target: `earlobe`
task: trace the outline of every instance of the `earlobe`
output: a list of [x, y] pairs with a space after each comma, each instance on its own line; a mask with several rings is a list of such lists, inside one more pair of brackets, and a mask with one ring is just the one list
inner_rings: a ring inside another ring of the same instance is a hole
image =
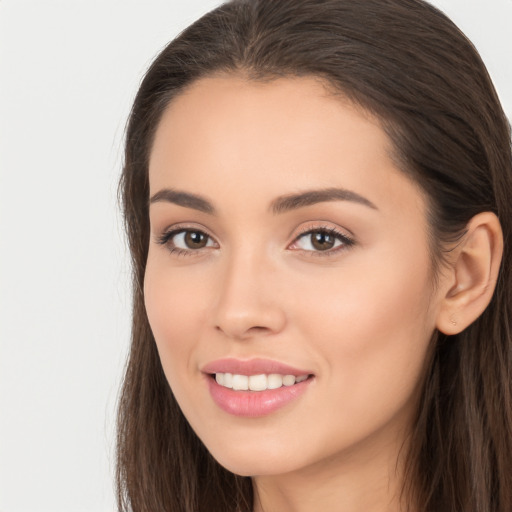
[[450, 268], [447, 290], [442, 298], [436, 324], [437, 329], [447, 335], [457, 334], [465, 329], [481, 315], [491, 301], [497, 281], [503, 250], [503, 236], [499, 220], [496, 215], [490, 212], [483, 212], [472, 218], [467, 227], [467, 231], [461, 242], [454, 251], [455, 256]]

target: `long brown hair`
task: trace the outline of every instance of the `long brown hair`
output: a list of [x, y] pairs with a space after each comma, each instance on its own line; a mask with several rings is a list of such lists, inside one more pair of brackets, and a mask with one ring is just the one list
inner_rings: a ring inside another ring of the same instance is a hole
[[127, 129], [125, 159], [120, 189], [133, 265], [133, 314], [132, 343], [119, 405], [117, 483], [119, 509], [137, 512], [250, 511], [253, 502], [251, 480], [228, 472], [213, 459], [184, 419], [165, 378], [144, 308], [143, 283], [149, 240], [148, 189], [148, 159], [155, 131], [166, 106], [193, 81], [218, 72], [241, 73], [253, 80], [268, 80], [284, 76], [318, 76], [336, 90], [378, 117], [393, 143], [397, 162], [425, 191], [429, 199], [429, 215], [434, 265], [442, 259], [444, 243], [457, 237], [475, 214], [488, 210], [498, 214], [504, 234], [504, 258], [492, 302], [479, 319], [457, 336], [434, 335], [417, 415], [410, 439], [404, 490], [410, 503], [423, 512], [510, 512], [512, 508], [512, 166], [510, 128], [484, 65], [471, 43], [447, 17], [423, 0], [233, 0], [206, 14], [169, 43], [149, 68], [134, 102]]

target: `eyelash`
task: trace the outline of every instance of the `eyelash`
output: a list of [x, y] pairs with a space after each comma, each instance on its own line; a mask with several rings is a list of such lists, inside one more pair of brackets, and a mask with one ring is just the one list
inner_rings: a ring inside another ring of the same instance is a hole
[[189, 227], [177, 227], [163, 233], [157, 237], [156, 242], [161, 245], [166, 245], [170, 253], [177, 256], [193, 256], [197, 254], [201, 249], [183, 249], [176, 246], [170, 243], [173, 237], [179, 234], [189, 232], [201, 234], [205, 236], [209, 239], [213, 240], [214, 239], [203, 230]]
[[301, 238], [318, 233], [332, 236], [336, 240], [340, 241], [341, 245], [324, 251], [316, 250], [318, 251], [297, 249], [302, 252], [314, 257], [330, 257], [335, 255], [342, 251], [344, 251], [355, 245], [355, 241], [353, 238], [331, 226], [316, 226], [312, 228], [308, 227], [304, 228], [295, 238], [291, 245], [296, 244]]
[[[309, 227], [302, 230], [294, 239], [290, 245], [296, 244], [301, 239], [309, 235], [320, 233], [332, 236], [336, 240], [342, 243], [337, 247], [323, 251], [306, 250], [302, 249], [295, 249], [311, 256], [318, 257], [329, 257], [340, 252], [348, 249], [355, 244], [355, 240], [349, 236], [330, 226], [319, 226], [313, 228]], [[193, 256], [205, 248], [193, 249], [182, 249], [170, 244], [171, 239], [179, 234], [189, 232], [201, 234], [212, 240], [214, 239], [203, 230], [187, 227], [178, 227], [165, 232], [161, 235], [157, 237], [156, 242], [160, 245], [167, 245], [171, 254], [178, 256]]]

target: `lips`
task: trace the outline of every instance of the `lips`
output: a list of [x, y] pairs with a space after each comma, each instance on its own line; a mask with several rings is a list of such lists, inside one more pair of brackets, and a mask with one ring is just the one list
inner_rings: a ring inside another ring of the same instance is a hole
[[261, 359], [255, 359], [247, 361], [235, 359], [221, 359], [205, 365], [201, 371], [207, 375], [208, 388], [213, 401], [224, 411], [235, 416], [252, 417], [257, 417], [270, 414], [298, 399], [307, 390], [314, 376], [307, 370], [298, 369], [276, 361]]
[[211, 374], [222, 373], [227, 373], [244, 375], [271, 374], [276, 374], [300, 376], [305, 374], [308, 375], [312, 372], [304, 369], [298, 369], [286, 364], [272, 360], [260, 359], [242, 360], [231, 358], [227, 358], [211, 362], [205, 365], [201, 370], [205, 373]]

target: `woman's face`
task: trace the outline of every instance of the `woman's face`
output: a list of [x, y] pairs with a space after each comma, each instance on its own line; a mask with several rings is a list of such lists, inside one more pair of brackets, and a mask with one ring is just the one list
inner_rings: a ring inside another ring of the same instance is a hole
[[334, 98], [313, 78], [281, 79], [262, 85], [232, 75], [202, 79], [173, 101], [160, 122], [150, 157], [151, 236], [145, 281], [146, 308], [166, 376], [185, 417], [216, 459], [233, 472], [245, 475], [273, 475], [305, 470], [319, 463], [336, 465], [380, 457], [393, 463], [416, 405], [417, 389], [440, 302], [432, 283], [424, 197], [414, 183], [398, 170], [390, 155], [390, 143], [378, 122], [341, 98]]

